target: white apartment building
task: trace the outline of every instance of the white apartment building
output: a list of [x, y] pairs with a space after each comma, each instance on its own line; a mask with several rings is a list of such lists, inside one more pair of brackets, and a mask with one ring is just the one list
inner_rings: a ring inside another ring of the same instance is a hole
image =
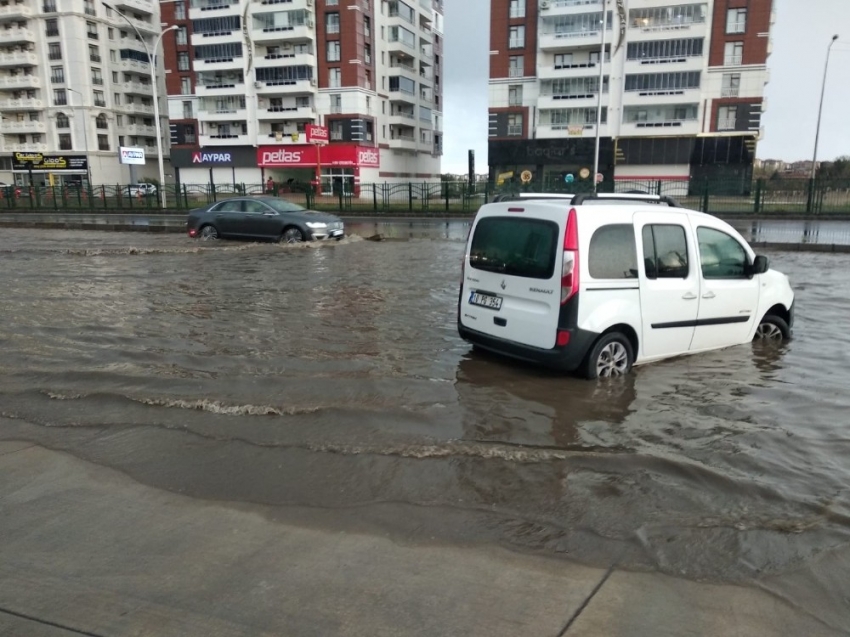
[[[164, 22], [179, 26], [175, 40], [166, 39], [168, 97], [173, 161], [182, 183], [265, 183], [269, 178], [278, 183], [314, 181], [316, 171], [320, 172], [323, 192], [333, 192], [342, 185], [347, 192], [357, 193], [361, 183], [439, 180], [442, 149], [442, 4], [434, 0], [267, 0], [192, 0], [163, 7]], [[304, 130], [311, 124], [329, 128], [330, 144], [319, 149], [307, 142]]]
[[136, 167], [136, 178], [157, 176], [152, 80], [144, 48], [132, 28], [117, 12], [125, 14], [150, 49], [160, 31], [159, 5], [151, 0], [116, 0], [113, 10], [94, 0], [1, 0], [0, 5], [0, 167], [0, 180], [22, 184], [44, 184], [83, 183], [90, 173], [92, 184], [125, 184], [131, 180], [130, 167], [119, 164], [119, 146], [135, 146], [145, 148], [148, 164]]
[[[494, 177], [512, 178], [524, 169], [547, 180], [591, 178], [601, 80], [602, 109], [600, 167], [603, 179], [689, 182], [693, 179], [745, 178], [752, 170], [756, 142], [762, 135], [763, 94], [768, 78], [766, 62], [770, 52], [771, 0], [677, 1], [669, 0], [492, 0], [490, 107], [490, 166]], [[603, 7], [605, 25], [603, 53]]]

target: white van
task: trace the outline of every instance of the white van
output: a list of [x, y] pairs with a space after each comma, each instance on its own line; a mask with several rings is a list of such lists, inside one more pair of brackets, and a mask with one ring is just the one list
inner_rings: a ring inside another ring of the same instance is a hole
[[756, 338], [789, 339], [794, 318], [794, 294], [785, 275], [769, 269], [767, 257], [757, 256], [736, 230], [713, 216], [676, 207], [669, 198], [615, 196], [610, 202], [602, 196], [578, 196], [570, 202], [543, 199], [486, 204], [479, 210], [471, 229], [464, 258], [457, 322], [461, 337], [482, 349], [567, 371], [578, 371], [588, 378], [623, 375], [635, 364], [747, 343]]

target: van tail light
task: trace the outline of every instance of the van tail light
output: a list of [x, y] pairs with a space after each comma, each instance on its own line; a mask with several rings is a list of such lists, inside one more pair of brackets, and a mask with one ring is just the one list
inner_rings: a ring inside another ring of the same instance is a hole
[[564, 243], [564, 249], [562, 270], [561, 293], [561, 304], [565, 303], [577, 293], [579, 289], [579, 261], [578, 242], [577, 213], [575, 209], [571, 209], [568, 218]]

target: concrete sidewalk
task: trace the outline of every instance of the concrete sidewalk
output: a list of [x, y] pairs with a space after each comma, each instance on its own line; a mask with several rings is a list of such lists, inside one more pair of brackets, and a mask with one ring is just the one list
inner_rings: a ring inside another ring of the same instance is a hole
[[107, 637], [142, 636], [394, 636], [639, 636], [756, 635], [763, 637], [786, 635], [829, 636], [842, 634], [763, 591], [732, 586], [704, 585], [659, 575], [608, 571], [486, 547], [399, 544], [385, 537], [340, 533], [287, 525], [272, 520], [273, 510], [201, 501], [141, 485], [120, 473], [25, 442], [3, 442], [0, 451], [0, 635], [62, 637], [81, 634]]

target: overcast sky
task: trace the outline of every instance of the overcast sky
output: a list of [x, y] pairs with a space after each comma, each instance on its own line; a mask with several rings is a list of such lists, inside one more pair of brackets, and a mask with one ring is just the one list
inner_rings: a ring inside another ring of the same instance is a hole
[[[831, 159], [841, 155], [850, 155], [850, 51], [850, 0], [775, 0], [777, 21], [773, 28], [773, 52], [768, 60], [771, 76], [766, 92], [768, 107], [763, 120], [766, 136], [758, 147], [758, 157], [791, 160], [811, 159], [826, 49], [833, 34], [842, 36], [833, 48], [827, 84], [819, 152], [819, 159]], [[443, 172], [467, 173], [467, 150], [474, 149], [476, 153], [476, 173], [487, 172], [487, 89], [489, 69], [489, 0], [445, 0], [444, 145]]]

